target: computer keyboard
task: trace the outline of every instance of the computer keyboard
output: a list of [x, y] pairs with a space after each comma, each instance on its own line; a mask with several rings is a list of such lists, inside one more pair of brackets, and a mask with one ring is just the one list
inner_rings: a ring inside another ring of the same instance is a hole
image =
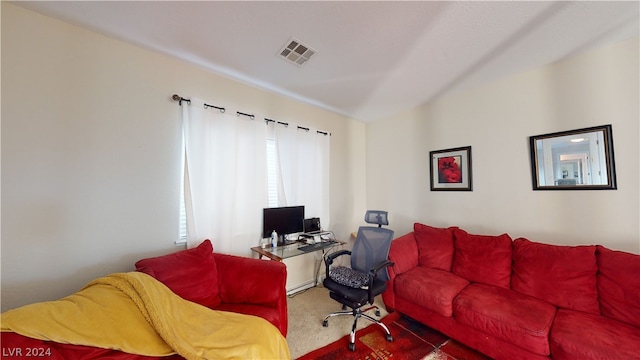
[[324, 241], [322, 242], [305, 245], [298, 247], [298, 250], [305, 252], [312, 252], [320, 249], [324, 247], [327, 247], [327, 245], [335, 243], [334, 241]]

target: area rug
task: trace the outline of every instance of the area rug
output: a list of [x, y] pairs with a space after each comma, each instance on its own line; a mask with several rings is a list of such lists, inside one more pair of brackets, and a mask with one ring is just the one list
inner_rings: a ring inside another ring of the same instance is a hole
[[436, 331], [425, 326], [420, 323], [394, 312], [381, 320], [388, 327], [393, 337], [393, 342], [387, 342], [385, 332], [378, 326], [374, 324], [356, 332], [355, 352], [348, 349], [349, 339], [348, 335], [326, 346], [304, 355], [297, 360], [422, 360], [485, 360], [489, 358], [459, 343]]

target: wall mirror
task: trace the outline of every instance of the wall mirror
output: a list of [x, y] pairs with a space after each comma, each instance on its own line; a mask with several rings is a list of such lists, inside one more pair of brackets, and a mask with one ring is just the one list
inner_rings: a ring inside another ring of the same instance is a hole
[[616, 185], [612, 130], [611, 125], [600, 126], [534, 136], [530, 136], [530, 149], [533, 185], [533, 190], [591, 190], [616, 189]]

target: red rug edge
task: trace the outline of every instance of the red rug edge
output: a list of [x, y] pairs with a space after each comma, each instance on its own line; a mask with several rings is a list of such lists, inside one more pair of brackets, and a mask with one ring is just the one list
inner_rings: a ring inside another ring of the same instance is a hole
[[[340, 346], [345, 346], [349, 343], [349, 339], [350, 335], [348, 334], [335, 341], [324, 346], [314, 350], [299, 357], [295, 360], [310, 360], [315, 358], [319, 355], [325, 353], [330, 348], [336, 348]], [[401, 317], [401, 313], [397, 312], [390, 313], [381, 319], [381, 322], [387, 325], [397, 320]], [[356, 337], [358, 338], [365, 335], [377, 330], [377, 326], [372, 326], [376, 324], [372, 324], [356, 332]]]

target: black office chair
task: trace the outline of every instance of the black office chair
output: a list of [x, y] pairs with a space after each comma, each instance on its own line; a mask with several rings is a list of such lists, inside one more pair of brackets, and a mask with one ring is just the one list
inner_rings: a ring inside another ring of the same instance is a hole
[[[331, 313], [324, 318], [323, 326], [328, 327], [328, 318], [340, 315], [353, 315], [354, 319], [350, 335], [349, 350], [355, 351], [355, 337], [358, 318], [362, 317], [371, 321], [383, 328], [386, 334], [387, 341], [393, 341], [392, 336], [387, 326], [377, 319], [364, 313], [375, 308], [376, 317], [381, 315], [378, 307], [373, 305], [375, 297], [385, 291], [386, 283], [389, 279], [387, 267], [394, 264], [387, 259], [394, 231], [381, 227], [388, 224], [388, 213], [384, 211], [368, 210], [365, 216], [365, 222], [379, 226], [360, 226], [352, 251], [343, 250], [329, 255], [326, 259], [326, 277], [322, 284], [330, 291], [330, 297], [342, 304], [343, 311]], [[335, 259], [344, 255], [350, 255], [350, 267], [339, 266], [330, 268]], [[368, 302], [372, 306], [362, 309]]]

